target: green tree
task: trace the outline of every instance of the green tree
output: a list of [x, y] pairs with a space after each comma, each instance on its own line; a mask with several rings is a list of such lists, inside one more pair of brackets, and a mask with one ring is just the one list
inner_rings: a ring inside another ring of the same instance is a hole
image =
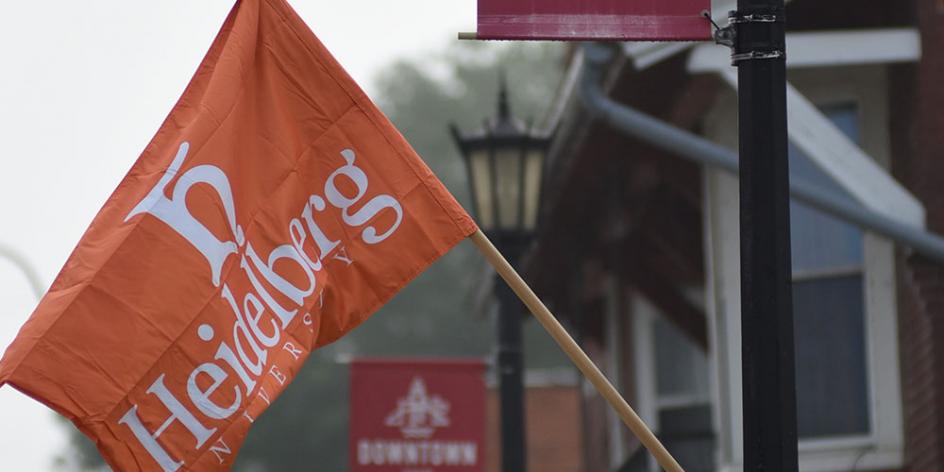
[[[369, 320], [336, 343], [313, 353], [290, 387], [255, 423], [233, 469], [239, 471], [299, 471], [303, 470], [346, 471], [348, 455], [348, 367], [342, 361], [353, 356], [488, 356], [494, 346], [493, 319], [477, 314], [476, 302], [490, 287], [490, 278], [479, 255], [466, 241], [430, 267]], [[448, 188], [464, 203], [468, 201], [464, 167], [445, 125], [452, 120], [465, 130], [481, 125], [483, 119], [494, 115], [500, 70], [507, 74], [513, 112], [520, 117], [543, 117], [560, 80], [564, 50], [560, 45], [541, 45], [521, 43], [489, 44], [462, 42], [430, 57], [398, 60], [378, 76], [379, 105]], [[564, 359], [535, 322], [526, 327], [526, 357], [530, 366], [562, 365]], [[70, 453], [85, 470], [101, 468], [103, 463], [90, 442], [75, 430]]]

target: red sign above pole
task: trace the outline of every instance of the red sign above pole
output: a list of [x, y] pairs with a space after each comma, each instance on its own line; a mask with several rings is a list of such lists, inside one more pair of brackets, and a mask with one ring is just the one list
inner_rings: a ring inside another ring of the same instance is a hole
[[481, 472], [485, 470], [485, 404], [484, 363], [479, 360], [355, 360], [351, 366], [350, 472], [452, 471], [457, 472]]
[[561, 40], [568, 41], [595, 40], [698, 41], [711, 39], [711, 26], [702, 13], [710, 10], [710, 0], [478, 0], [478, 10], [477, 39], [516, 40]]

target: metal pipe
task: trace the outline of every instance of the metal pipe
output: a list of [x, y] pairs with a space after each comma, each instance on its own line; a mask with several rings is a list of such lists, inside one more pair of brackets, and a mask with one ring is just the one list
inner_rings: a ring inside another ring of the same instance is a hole
[[[603, 45], [588, 43], [582, 49], [584, 60], [583, 74], [577, 85], [583, 106], [597, 118], [626, 134], [664, 151], [738, 175], [738, 160], [737, 153], [697, 135], [659, 120], [607, 97], [601, 86], [604, 68], [613, 54], [613, 50]], [[886, 237], [940, 263], [944, 263], [944, 238], [920, 228], [902, 223], [847, 199], [839, 198], [822, 188], [791, 174], [790, 183], [791, 198], [863, 229]]]

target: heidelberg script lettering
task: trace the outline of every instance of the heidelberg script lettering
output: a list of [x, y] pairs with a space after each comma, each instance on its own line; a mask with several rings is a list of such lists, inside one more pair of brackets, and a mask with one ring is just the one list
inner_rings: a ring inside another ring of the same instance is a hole
[[[297, 317], [313, 333], [315, 329], [313, 315], [302, 310], [313, 300], [323, 301], [317, 275], [330, 260], [346, 266], [353, 263], [340, 239], [335, 239], [319, 227], [317, 215], [329, 211], [340, 211], [340, 218], [346, 226], [360, 231], [358, 235], [367, 245], [379, 244], [398, 230], [404, 215], [400, 203], [390, 195], [377, 195], [363, 203], [369, 184], [368, 176], [356, 163], [356, 153], [350, 149], [340, 150], [341, 165], [328, 176], [323, 186], [323, 195], [313, 194], [301, 203], [299, 215], [287, 223], [285, 243], [271, 250], [267, 256], [260, 254], [246, 236], [236, 217], [236, 208], [229, 179], [220, 167], [207, 164], [195, 166], [178, 177], [172, 188], [168, 188], [181, 169], [189, 149], [189, 142], [182, 142], [170, 166], [145, 198], [131, 210], [125, 221], [143, 213], [156, 217], [189, 242], [207, 260], [213, 284], [232, 311], [232, 317], [220, 317], [195, 327], [199, 339], [216, 346], [214, 357], [198, 365], [183, 379], [169, 379], [170, 374], [159, 373], [145, 392], [157, 399], [165, 411], [141, 411], [138, 404], [132, 405], [117, 422], [127, 428], [164, 471], [176, 471], [184, 465], [184, 459], [172, 455], [162, 443], [161, 436], [175, 421], [192, 435], [195, 450], [203, 447], [236, 412], [259, 397], [268, 405], [272, 395], [261, 386], [261, 377], [269, 375], [283, 388], [289, 379], [285, 368], [274, 364], [265, 369], [270, 355], [286, 351], [294, 361], [299, 361], [308, 348], [282, 340], [286, 329]], [[221, 240], [189, 210], [186, 203], [188, 192], [198, 184], [210, 185], [220, 199], [232, 239]], [[236, 294], [225, 281], [220, 284], [224, 263], [233, 255], [252, 290]], [[219, 438], [208, 448], [222, 464], [231, 447]], [[166, 418], [159, 428], [149, 429], [141, 418], [146, 412], [146, 417]], [[380, 228], [367, 224], [382, 212], [389, 212], [385, 227]], [[283, 263], [296, 268], [295, 284], [286, 276]], [[173, 392], [167, 385], [185, 385], [185, 391]], [[242, 419], [251, 423], [254, 419], [243, 409]], [[282, 274], [276, 270], [276, 263], [283, 266]]]

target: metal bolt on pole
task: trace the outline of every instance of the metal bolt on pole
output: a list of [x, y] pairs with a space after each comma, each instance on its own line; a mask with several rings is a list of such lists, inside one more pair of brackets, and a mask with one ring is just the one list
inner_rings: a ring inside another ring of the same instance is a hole
[[735, 30], [733, 62], [738, 68], [739, 90], [740, 211], [742, 360], [744, 471], [797, 471], [797, 446], [796, 399], [790, 251], [789, 178], [787, 148], [786, 78], [784, 0], [738, 0], [738, 9], [730, 18]]

